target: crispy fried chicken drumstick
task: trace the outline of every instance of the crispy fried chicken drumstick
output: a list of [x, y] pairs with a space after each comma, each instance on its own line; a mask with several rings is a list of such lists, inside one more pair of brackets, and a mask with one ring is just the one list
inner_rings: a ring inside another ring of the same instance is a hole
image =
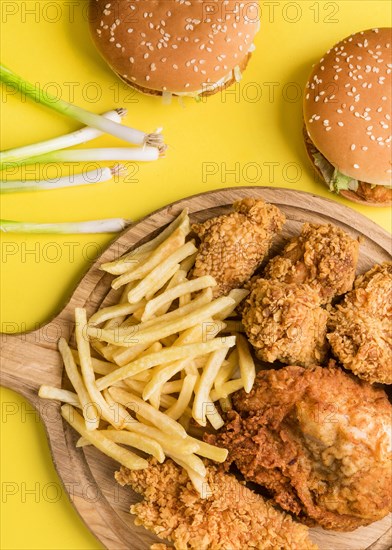
[[228, 465], [233, 461], [246, 479], [264, 486], [283, 509], [291, 512], [309, 524], [318, 524], [326, 529], [349, 531], [381, 519], [391, 511], [391, 489], [392, 477], [390, 423], [392, 408], [384, 391], [356, 378], [336, 367], [305, 369], [294, 365], [277, 370], [259, 371], [252, 391], [248, 395], [242, 390], [233, 396], [234, 409], [227, 414], [227, 423], [218, 435], [205, 436], [209, 441], [229, 449]]
[[265, 278], [272, 279], [287, 283], [308, 284], [319, 291], [322, 303], [329, 303], [334, 297], [345, 293], [352, 289], [358, 260], [359, 242], [348, 235], [340, 228], [332, 225], [322, 225], [305, 223], [299, 236], [291, 239], [285, 247], [281, 255], [275, 257], [267, 264], [264, 274]]
[[330, 334], [327, 336], [332, 348], [333, 352], [345, 368], [350, 370], [360, 377], [372, 383], [392, 384], [392, 262], [387, 262], [381, 265], [376, 265], [370, 270], [356, 279], [353, 291], [347, 294], [341, 304], [337, 305], [330, 318], [329, 323]]
[[[233, 475], [227, 474], [213, 466], [207, 466], [207, 475], [208, 487], [205, 498], [201, 498], [192, 485], [186, 472], [169, 459], [160, 465], [153, 458], [148, 469], [131, 471], [123, 467], [115, 476], [120, 485], [128, 485], [144, 497], [143, 501], [131, 507], [131, 512], [137, 516], [135, 523], [143, 526], [152, 531], [161, 538], [169, 539], [177, 550], [242, 550], [251, 548], [261, 550], [316, 550], [317, 546], [310, 541], [307, 528], [294, 521], [289, 515], [275, 509], [272, 505], [243, 485]], [[165, 549], [170, 547], [161, 545], [154, 545], [155, 548]]]
[[233, 203], [234, 212], [207, 220], [202, 224], [194, 224], [192, 228], [201, 241], [193, 273], [194, 277], [209, 275], [213, 276], [217, 282], [215, 289], [215, 296], [223, 295], [229, 293], [232, 289], [240, 287], [251, 277], [266, 255], [271, 245], [273, 238], [281, 229], [285, 221], [285, 216], [276, 206], [254, 199], [244, 199]]

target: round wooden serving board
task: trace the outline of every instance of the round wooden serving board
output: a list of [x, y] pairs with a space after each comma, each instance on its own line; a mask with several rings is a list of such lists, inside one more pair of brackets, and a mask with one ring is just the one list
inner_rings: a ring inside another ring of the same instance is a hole
[[[390, 260], [390, 236], [378, 226], [354, 211], [331, 200], [292, 190], [256, 187], [242, 187], [209, 192], [182, 200], [166, 207], [135, 223], [117, 238], [88, 271], [64, 308], [54, 319], [38, 331], [17, 335], [2, 335], [1, 366], [1, 383], [23, 395], [37, 408], [45, 425], [55, 465], [72, 502], [93, 534], [110, 550], [146, 550], [157, 539], [142, 527], [135, 527], [128, 507], [139, 499], [130, 489], [120, 488], [112, 476], [119, 466], [108, 458], [92, 448], [76, 449], [75, 445], [78, 435], [61, 419], [59, 403], [38, 399], [37, 392], [41, 384], [60, 386], [62, 382], [63, 368], [57, 348], [57, 342], [60, 336], [70, 339], [73, 331], [73, 312], [75, 307], [86, 307], [90, 316], [104, 303], [113, 301], [113, 292], [109, 292], [112, 277], [99, 269], [101, 263], [111, 261], [142, 241], [150, 238], [187, 207], [192, 221], [203, 221], [213, 216], [229, 212], [234, 201], [246, 197], [261, 198], [278, 206], [288, 217], [282, 234], [274, 245], [274, 253], [288, 237], [299, 234], [301, 225], [305, 222], [337, 224], [354, 237], [362, 237], [358, 273], [365, 271], [375, 263]], [[391, 546], [391, 515], [381, 521], [349, 533], [326, 532], [321, 529], [311, 529], [311, 537], [322, 550], [388, 550]]]

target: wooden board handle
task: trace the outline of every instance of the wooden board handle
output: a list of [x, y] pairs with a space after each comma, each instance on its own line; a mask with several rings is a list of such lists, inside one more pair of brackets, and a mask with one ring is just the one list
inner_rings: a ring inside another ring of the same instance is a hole
[[38, 330], [30, 332], [17, 334], [1, 334], [0, 367], [0, 377], [1, 385], [19, 393], [36, 406], [38, 399], [37, 393], [40, 385], [45, 384], [60, 386], [61, 382], [62, 368], [61, 358], [57, 349], [57, 342], [61, 335], [69, 340], [72, 323], [65, 319], [57, 317], [46, 325]]

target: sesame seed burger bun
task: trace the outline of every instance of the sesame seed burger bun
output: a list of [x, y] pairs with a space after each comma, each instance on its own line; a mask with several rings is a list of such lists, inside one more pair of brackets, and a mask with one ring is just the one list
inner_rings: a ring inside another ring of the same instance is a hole
[[229, 0], [222, 2], [199, 0], [111, 0], [90, 0], [90, 26], [94, 42], [102, 56], [118, 76], [131, 86], [145, 93], [159, 95], [165, 92], [177, 95], [209, 95], [237, 80], [246, 66], [254, 46], [253, 41], [259, 27], [259, 11], [257, 2], [248, 0]]
[[392, 199], [391, 115], [392, 95], [392, 28], [381, 28], [368, 30], [351, 35], [334, 46], [314, 67], [306, 86], [304, 108], [305, 141], [309, 156], [324, 181], [330, 185], [325, 176], [326, 170], [320, 171], [320, 162], [315, 164], [316, 158], [322, 156], [325, 161], [349, 179], [358, 182], [357, 188], [338, 190], [341, 194], [356, 202], [381, 206], [390, 204]]

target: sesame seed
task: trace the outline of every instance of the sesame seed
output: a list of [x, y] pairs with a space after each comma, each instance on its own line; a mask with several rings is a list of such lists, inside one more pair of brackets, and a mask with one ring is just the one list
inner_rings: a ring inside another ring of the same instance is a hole
[[361, 167], [357, 164], [355, 164], [352, 166], [356, 169], [359, 169]]

